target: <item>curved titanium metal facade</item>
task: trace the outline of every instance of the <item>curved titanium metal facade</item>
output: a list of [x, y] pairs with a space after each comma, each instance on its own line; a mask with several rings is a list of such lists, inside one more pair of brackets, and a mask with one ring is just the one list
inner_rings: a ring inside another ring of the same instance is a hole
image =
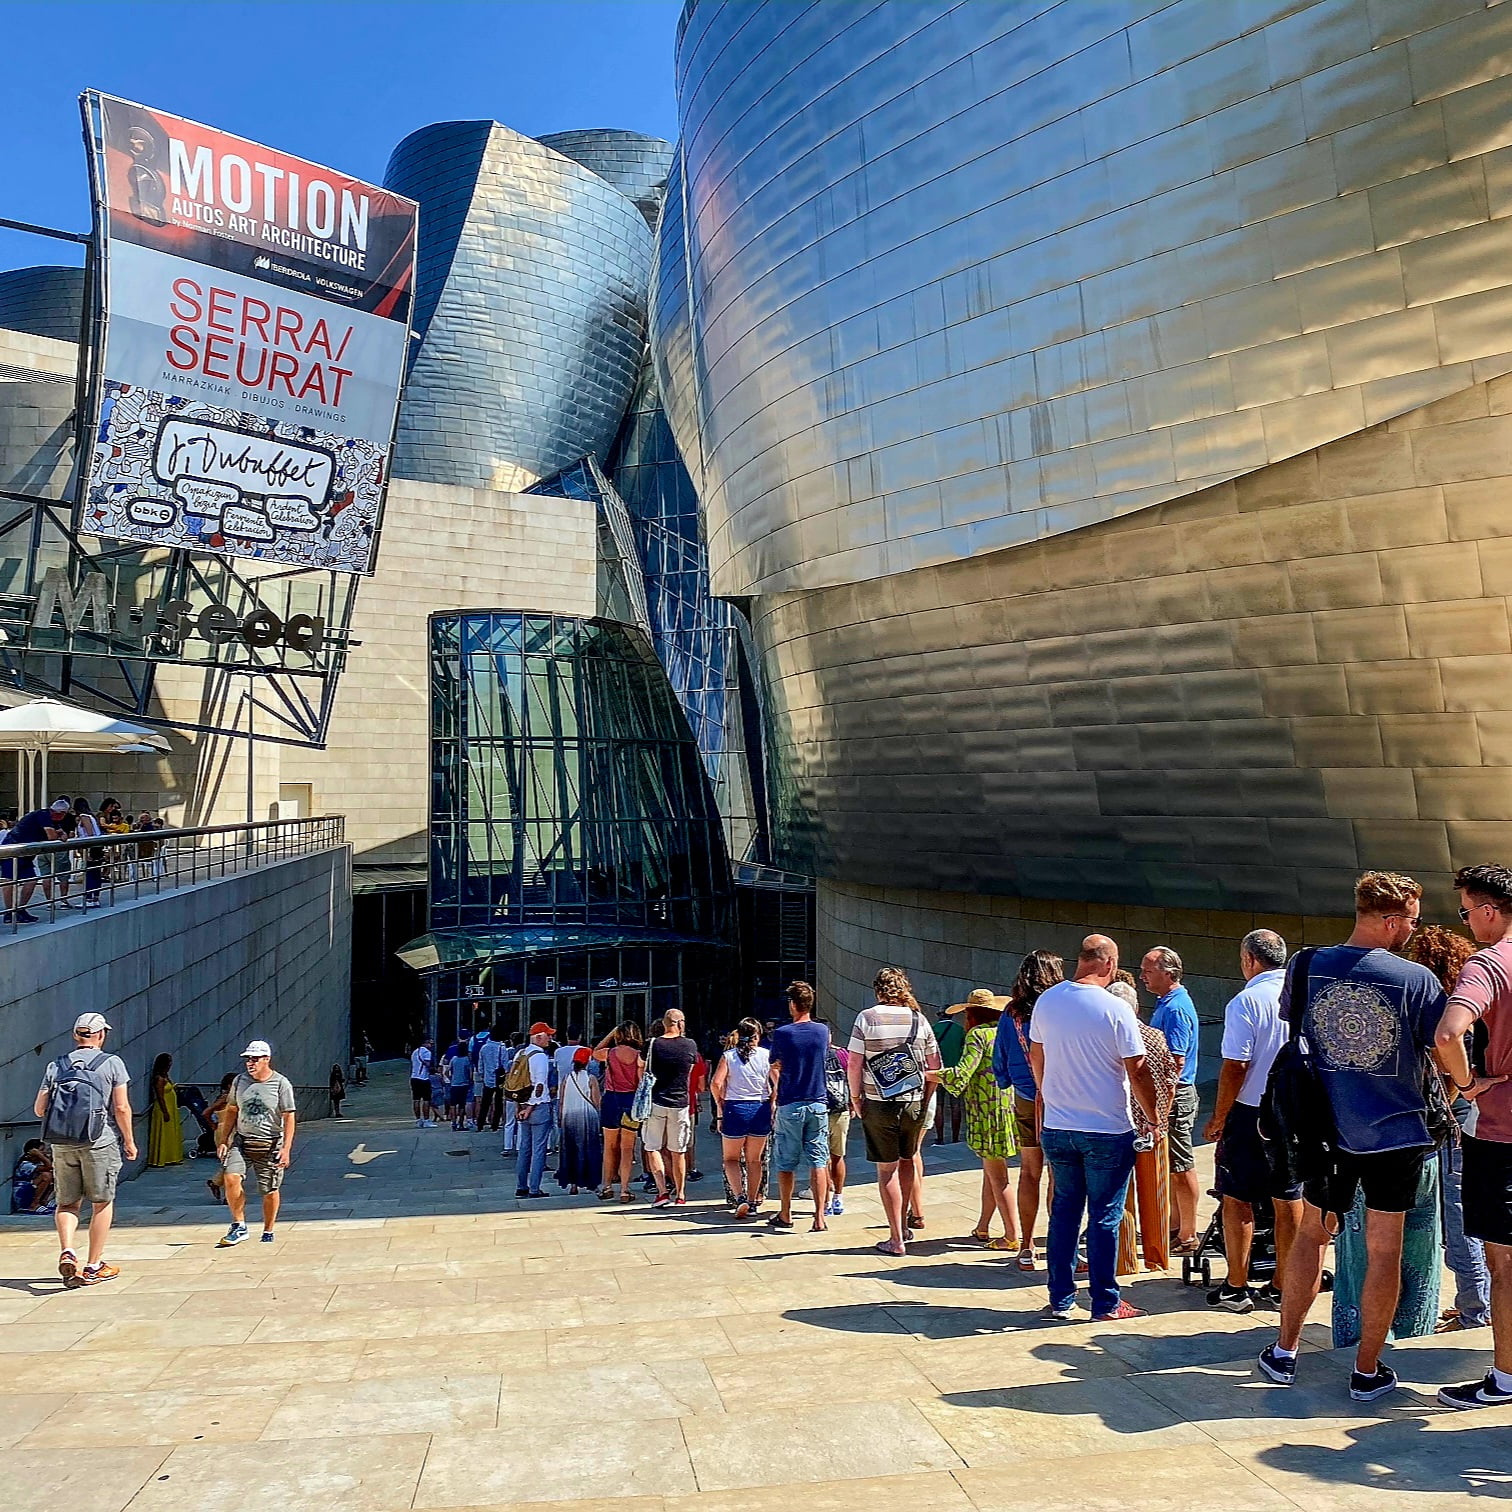
[[507, 490], [520, 490], [590, 454], [606, 455], [633, 391], [644, 343], [646, 290], [652, 254], [651, 232], [635, 204], [596, 172], [495, 122], [431, 125], [403, 140], [391, 158], [385, 182], [421, 203], [421, 241], [428, 243], [417, 277], [417, 317], [424, 334], [412, 366], [400, 419], [395, 472], [422, 481]]
[[544, 145], [591, 170], [633, 201], [651, 227], [656, 226], [674, 151], [673, 145], [663, 139], [621, 130], [600, 128], [561, 132], [537, 138]]
[[80, 332], [84, 291], [84, 274], [81, 268], [51, 265], [39, 265], [0, 272], [0, 328], [76, 343]]
[[[1362, 1], [1082, 5], [771, 6], [703, 0], [687, 14], [679, 58], [687, 233], [664, 217], [653, 325], [681, 445], [701, 448], [715, 590], [753, 598], [772, 721], [777, 862], [819, 874], [831, 956], [850, 949], [849, 981], [869, 975], [857, 939], [869, 923], [930, 939], [923, 906], [865, 893], [1062, 900], [1068, 908], [1185, 910], [1192, 935], [1241, 933], [1253, 917], [1337, 914], [1360, 866], [1412, 869], [1445, 899], [1451, 867], [1512, 852], [1511, 514], [1512, 389], [1512, 7], [1385, 7]], [[692, 363], [682, 364], [674, 232], [687, 245]]]
[[830, 5], [704, 0], [686, 14], [678, 56], [697, 410], [715, 591], [738, 595], [854, 582], [976, 555], [1126, 514], [1300, 454], [1512, 368], [1512, 176], [1503, 147], [1512, 139], [1512, 11], [1473, 4], [1383, 5], [1364, 0], [1188, 0], [1148, 3]]

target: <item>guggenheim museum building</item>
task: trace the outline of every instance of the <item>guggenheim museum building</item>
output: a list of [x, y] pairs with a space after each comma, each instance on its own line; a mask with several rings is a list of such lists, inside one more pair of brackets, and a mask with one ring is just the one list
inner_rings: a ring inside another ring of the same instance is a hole
[[1429, 885], [1425, 916], [1452, 920], [1451, 868], [1512, 855], [1512, 215], [1512, 7], [1471, 0], [1147, 0], [839, 5], [689, 0], [676, 46], [681, 138], [658, 240], [650, 336], [672, 426], [701, 498], [713, 590], [749, 615], [764, 681], [776, 859], [818, 878], [818, 985], [837, 1011], [865, 1004], [875, 967], [897, 958], [935, 1003], [979, 983], [1005, 987], [1025, 947], [1068, 947], [1093, 923], [1133, 951], [1174, 944], [1211, 1009], [1245, 930], [1264, 920], [1296, 941], [1337, 935], [1359, 868], [1403, 868]]
[[[360, 587], [354, 651], [325, 750], [271, 749], [250, 780], [270, 796], [348, 815], [358, 866], [429, 901], [362, 948], [444, 978], [445, 1034], [476, 1005], [540, 1017], [564, 994], [590, 1021], [682, 1003], [728, 1023], [745, 1010], [718, 987], [744, 887], [775, 899], [762, 982], [813, 969], [827, 1013], [846, 1023], [882, 963], [903, 964], [926, 1003], [1010, 982], [1026, 948], [1068, 949], [1094, 925], [1135, 955], [1160, 942], [1181, 952], [1201, 1007], [1218, 1008], [1244, 932], [1264, 922], [1295, 942], [1336, 938], [1360, 868], [1401, 868], [1427, 884], [1426, 917], [1451, 920], [1455, 865], [1512, 858], [1512, 8], [1470, 0], [687, 0], [676, 37], [677, 143], [599, 128], [534, 140], [491, 121], [431, 125], [397, 146], [387, 182], [422, 205], [414, 353], [377, 576]], [[68, 322], [44, 318], [65, 294], [39, 275], [0, 275], [0, 326], [20, 330], [0, 378], [0, 459], [22, 468], [67, 402]], [[140, 779], [167, 801], [219, 767], [190, 741]]]

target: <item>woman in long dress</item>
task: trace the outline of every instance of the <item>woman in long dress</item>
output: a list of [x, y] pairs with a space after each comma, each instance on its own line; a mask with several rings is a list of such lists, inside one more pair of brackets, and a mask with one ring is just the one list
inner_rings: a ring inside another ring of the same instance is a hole
[[1164, 1034], [1140, 1018], [1137, 992], [1131, 974], [1121, 973], [1108, 989], [1127, 1004], [1135, 1016], [1145, 1046], [1146, 1065], [1155, 1087], [1157, 1122], [1150, 1124], [1136, 1100], [1130, 1097], [1129, 1111], [1136, 1130], [1136, 1164], [1126, 1193], [1125, 1213], [1120, 1228], [1116, 1268], [1119, 1275], [1140, 1273], [1142, 1255], [1145, 1270], [1163, 1271], [1169, 1268], [1169, 1117], [1179, 1075]]
[[[963, 1096], [967, 1145], [982, 1162], [981, 1204], [978, 1222], [970, 1237], [994, 1250], [1019, 1250], [1015, 1202], [1007, 1161], [1017, 1153], [1012, 1088], [1000, 1089], [993, 1074], [992, 1059], [998, 1021], [1008, 997], [995, 997], [987, 988], [971, 991], [966, 1002], [949, 1007], [948, 1015], [964, 1014], [965, 1038], [959, 1063], [940, 1072], [940, 1084], [949, 1094]], [[1005, 1234], [999, 1238], [991, 1237], [990, 1228], [994, 1213], [1001, 1218]]]
[[153, 1167], [174, 1165], [184, 1161], [184, 1144], [176, 1089], [170, 1077], [173, 1057], [165, 1052], [157, 1057], [152, 1068], [148, 1152], [148, 1165]]
[[574, 1054], [571, 1072], [559, 1088], [560, 1116], [560, 1145], [556, 1180], [574, 1196], [583, 1187], [593, 1187], [602, 1172], [603, 1143], [599, 1112], [600, 1100], [599, 1084], [588, 1068], [592, 1051], [582, 1046]]

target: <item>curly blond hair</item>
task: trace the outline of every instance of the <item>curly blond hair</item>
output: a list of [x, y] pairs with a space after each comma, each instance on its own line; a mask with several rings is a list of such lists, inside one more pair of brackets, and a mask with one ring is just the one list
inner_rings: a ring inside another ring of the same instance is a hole
[[1358, 914], [1383, 916], [1401, 913], [1412, 903], [1421, 899], [1423, 891], [1422, 885], [1404, 874], [1373, 870], [1360, 876], [1355, 886], [1355, 907]]
[[915, 997], [908, 977], [902, 969], [894, 966], [886, 966], [879, 971], [874, 980], [874, 993], [879, 1004], [903, 1006], [918, 1009], [919, 1005]]

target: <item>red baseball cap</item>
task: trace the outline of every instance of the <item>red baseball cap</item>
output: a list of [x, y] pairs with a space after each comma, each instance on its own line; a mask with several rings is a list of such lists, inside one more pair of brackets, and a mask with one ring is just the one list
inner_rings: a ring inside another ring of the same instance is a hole
[[553, 1027], [543, 1022], [537, 1021], [530, 1026], [528, 1033], [530, 1037], [540, 1034], [554, 1035], [555, 1031]]

